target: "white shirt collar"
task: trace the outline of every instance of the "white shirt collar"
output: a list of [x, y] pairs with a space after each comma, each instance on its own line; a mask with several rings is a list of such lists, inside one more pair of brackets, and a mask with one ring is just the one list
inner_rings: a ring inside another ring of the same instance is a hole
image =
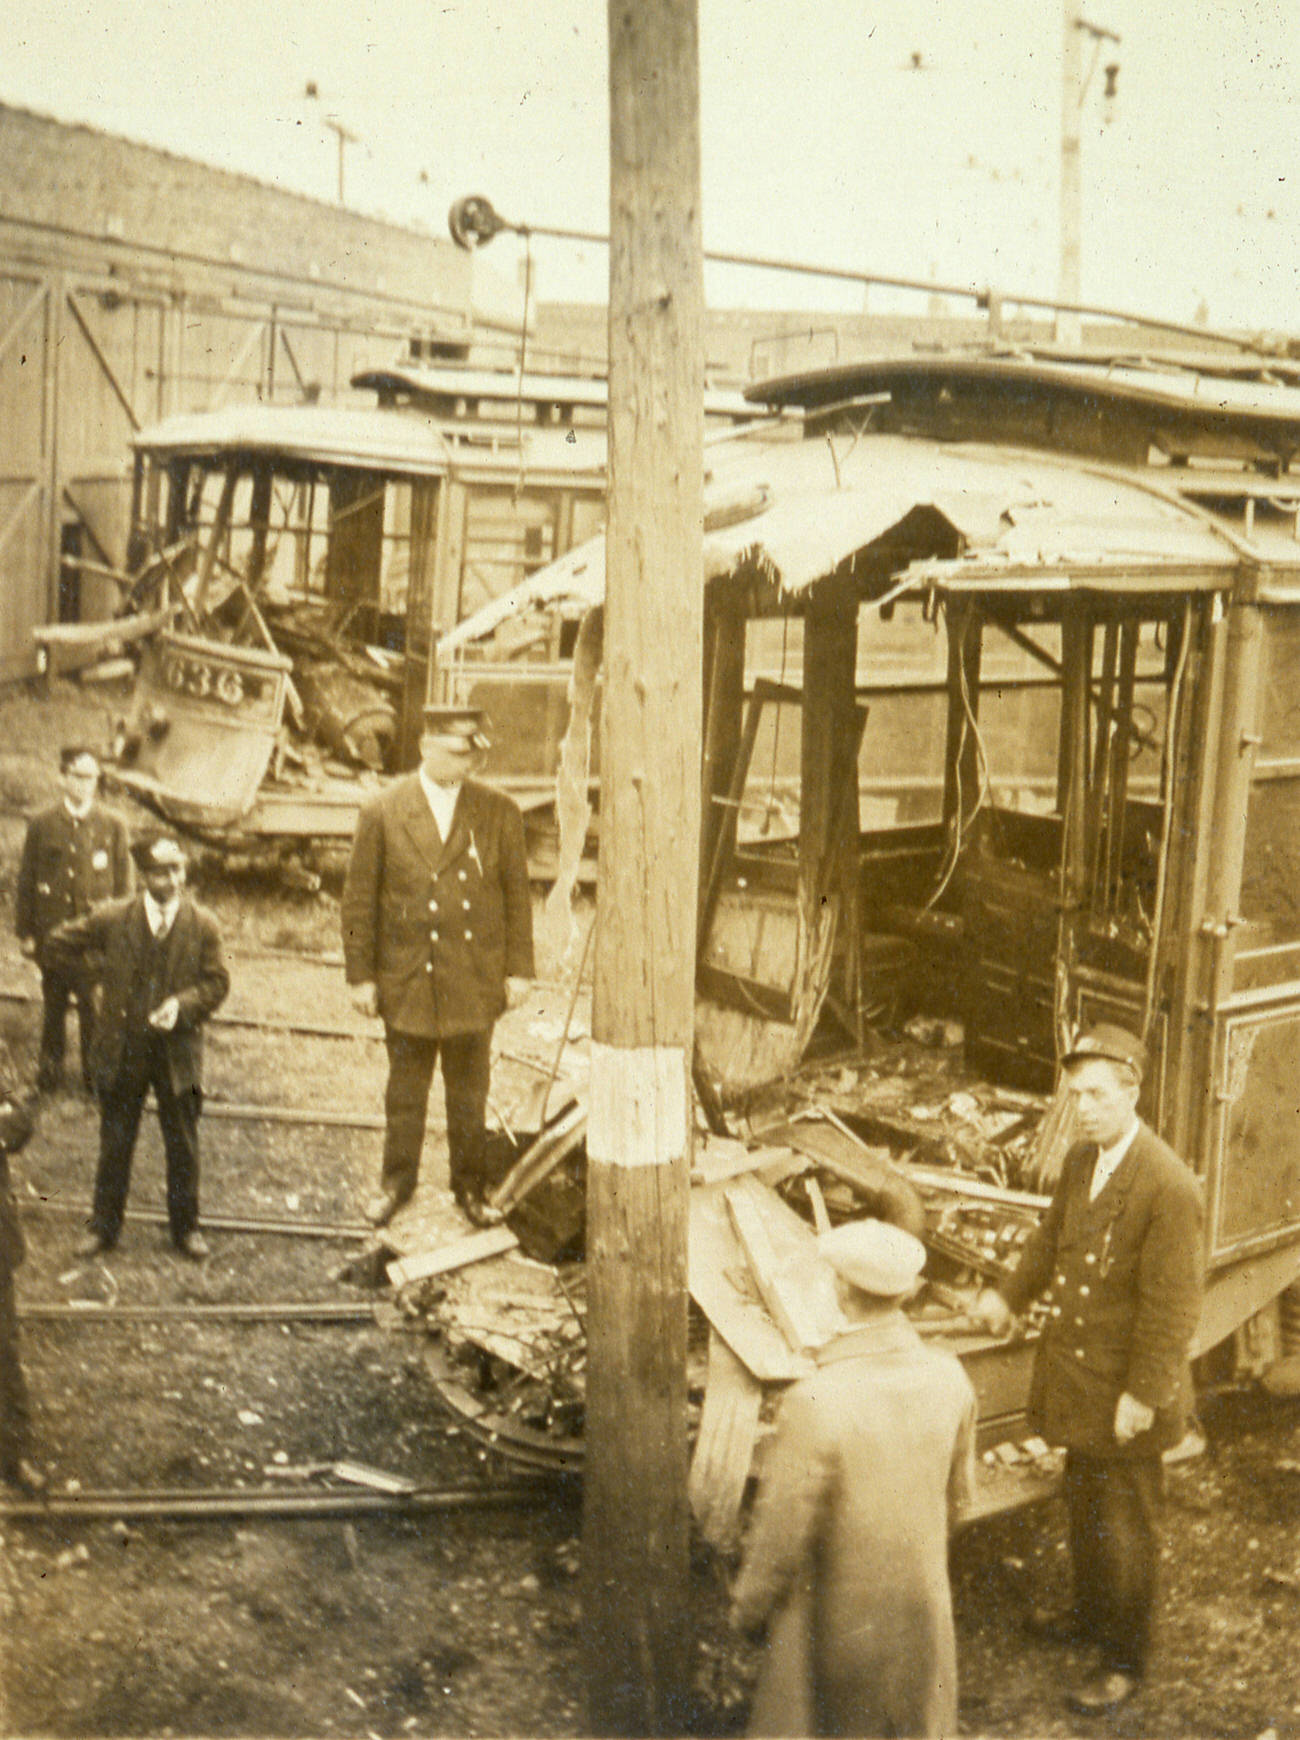
[[440, 834], [444, 841], [448, 838], [462, 783], [442, 784], [429, 779], [422, 767], [418, 770], [421, 785], [434, 816]]
[[1118, 1168], [1128, 1151], [1139, 1129], [1139, 1120], [1135, 1117], [1127, 1131], [1111, 1145], [1099, 1149], [1095, 1162], [1090, 1187], [1090, 1200], [1094, 1200]]
[[65, 796], [63, 801], [67, 811], [72, 818], [78, 821], [86, 819], [93, 805], [93, 797], [81, 806], [74, 806], [70, 799]]
[[167, 935], [174, 921], [180, 904], [179, 895], [175, 901], [163, 907], [146, 888], [143, 895], [145, 910], [150, 929], [155, 938]]

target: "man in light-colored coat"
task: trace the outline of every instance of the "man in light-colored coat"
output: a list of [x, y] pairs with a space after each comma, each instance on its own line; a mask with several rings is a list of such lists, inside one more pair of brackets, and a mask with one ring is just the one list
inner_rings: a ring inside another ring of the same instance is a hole
[[733, 1597], [733, 1624], [748, 1635], [769, 1637], [748, 1731], [758, 1735], [955, 1735], [957, 1715], [956, 1650], [947, 1560], [948, 1532], [973, 1495], [976, 1404], [971, 1384], [955, 1355], [925, 1344], [898, 1307], [915, 1286], [926, 1253], [918, 1238], [882, 1221], [849, 1222], [820, 1238], [820, 1251], [836, 1270], [842, 1307], [852, 1327], [817, 1353], [817, 1373], [794, 1384], [782, 1404], [746, 1554]]
[[360, 813], [343, 893], [341, 915], [346, 976], [358, 1010], [383, 1019], [390, 1066], [385, 1101], [386, 1125], [380, 1191], [365, 1207], [372, 1224], [383, 1226], [416, 1190], [433, 1072], [440, 1055], [446, 1099], [451, 1191], [472, 1219], [481, 1217], [482, 1173], [492, 1029], [501, 1013], [525, 994], [534, 971], [531, 904], [522, 816], [512, 799], [473, 778], [486, 744], [477, 710], [429, 706], [425, 711], [420, 768], [372, 800]]

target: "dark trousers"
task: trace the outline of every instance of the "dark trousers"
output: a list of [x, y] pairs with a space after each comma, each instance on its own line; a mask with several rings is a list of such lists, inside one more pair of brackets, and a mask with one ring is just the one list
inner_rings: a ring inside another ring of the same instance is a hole
[[29, 1407], [27, 1390], [19, 1356], [18, 1328], [13, 1271], [7, 1262], [0, 1261], [0, 1469], [9, 1474], [14, 1472], [19, 1461], [29, 1454]]
[[109, 1089], [100, 1089], [100, 1148], [90, 1228], [108, 1246], [116, 1243], [120, 1235], [141, 1114], [148, 1089], [153, 1087], [165, 1151], [168, 1218], [172, 1240], [179, 1245], [198, 1225], [199, 1148], [198, 1133], [202, 1096], [198, 1087], [178, 1094], [172, 1088], [164, 1041], [150, 1037]]
[[66, 1046], [66, 1022], [69, 1003], [74, 997], [77, 1004], [80, 1053], [83, 1080], [88, 1088], [91, 1083], [90, 1060], [95, 1028], [96, 990], [94, 977], [80, 966], [67, 968], [42, 968], [43, 1017], [38, 1062], [38, 1084], [44, 1087], [56, 1086], [62, 1078]]
[[1159, 1525], [1163, 1485], [1163, 1466], [1159, 1455], [1134, 1458], [1094, 1457], [1072, 1450], [1067, 1453], [1063, 1480], [1073, 1577], [1075, 1617], [1082, 1633], [1100, 1645], [1103, 1667], [1141, 1676], [1145, 1670], [1150, 1648], [1158, 1581]]
[[386, 1035], [389, 1069], [385, 1098], [386, 1125], [381, 1177], [382, 1187], [403, 1203], [415, 1193], [427, 1118], [427, 1104], [436, 1062], [441, 1054], [447, 1125], [451, 1190], [460, 1198], [467, 1190], [481, 1189], [487, 1099], [490, 1082], [490, 1054], [491, 1028], [486, 1030], [433, 1039], [387, 1030]]

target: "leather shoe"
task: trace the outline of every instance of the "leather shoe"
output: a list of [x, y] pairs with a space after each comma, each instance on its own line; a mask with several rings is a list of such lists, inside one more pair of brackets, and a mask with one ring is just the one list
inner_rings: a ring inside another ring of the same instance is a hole
[[1071, 1710], [1084, 1715], [1100, 1715], [1112, 1712], [1127, 1702], [1139, 1689], [1141, 1682], [1136, 1675], [1120, 1670], [1100, 1669], [1066, 1695], [1066, 1703]]
[[1081, 1639], [1082, 1631], [1074, 1611], [1070, 1608], [1055, 1608], [1036, 1606], [1029, 1609], [1022, 1622], [1022, 1628], [1026, 1635], [1039, 1640], [1065, 1644], [1077, 1642]]
[[3, 1479], [6, 1484], [29, 1497], [38, 1497], [45, 1491], [47, 1484], [46, 1476], [36, 1464], [26, 1457], [20, 1457], [4, 1467]]
[[454, 1192], [455, 1200], [466, 1217], [475, 1227], [482, 1228], [500, 1224], [504, 1217], [501, 1212], [489, 1206], [481, 1192], [473, 1187], [465, 1187]]
[[403, 1205], [403, 1201], [393, 1192], [381, 1191], [369, 1199], [363, 1208], [364, 1216], [368, 1223], [377, 1229], [387, 1225]]
[[176, 1248], [181, 1255], [192, 1261], [203, 1261], [210, 1256], [210, 1248], [202, 1233], [197, 1230], [192, 1230], [179, 1240]]
[[112, 1250], [115, 1242], [97, 1233], [92, 1233], [76, 1245], [74, 1255], [80, 1259], [89, 1259]]

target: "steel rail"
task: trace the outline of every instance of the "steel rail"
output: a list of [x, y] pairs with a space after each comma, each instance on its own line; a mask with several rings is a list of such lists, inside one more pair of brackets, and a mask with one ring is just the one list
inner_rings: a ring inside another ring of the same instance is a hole
[[391, 1515], [404, 1516], [463, 1511], [528, 1509], [554, 1505], [567, 1484], [556, 1474], [501, 1486], [433, 1488], [417, 1488], [409, 1493], [393, 1494], [366, 1489], [289, 1493], [277, 1488], [222, 1488], [99, 1490], [0, 1500], [0, 1519], [47, 1520], [99, 1519], [132, 1520], [162, 1519], [197, 1520], [257, 1516], [287, 1519]]
[[[215, 1231], [326, 1239], [369, 1239], [375, 1230], [365, 1224], [330, 1224], [252, 1216], [239, 1217], [214, 1215], [204, 1212], [203, 1228]], [[91, 1206], [88, 1202], [56, 1201], [45, 1197], [23, 1202], [23, 1212], [40, 1211], [88, 1217]], [[167, 1212], [161, 1209], [126, 1209], [124, 1218], [130, 1222], [159, 1226], [168, 1224]]]
[[[383, 1033], [330, 1023], [313, 1023], [282, 1020], [218, 1011], [209, 1018], [209, 1025], [249, 1029], [271, 1033], [316, 1037], [352, 1039], [369, 1043], [383, 1040]], [[0, 1001], [31, 1005], [41, 1000], [36, 992], [18, 987], [0, 986]]]
[[196, 1321], [362, 1323], [377, 1321], [375, 1305], [348, 1301], [318, 1303], [305, 1301], [277, 1303], [170, 1303], [115, 1305], [67, 1302], [36, 1302], [19, 1307], [18, 1316], [22, 1323], [52, 1323], [105, 1324], [150, 1321]]
[[330, 1108], [314, 1109], [219, 1100], [204, 1098], [203, 1116], [234, 1122], [269, 1122], [311, 1127], [380, 1130], [384, 1128], [384, 1114]]

